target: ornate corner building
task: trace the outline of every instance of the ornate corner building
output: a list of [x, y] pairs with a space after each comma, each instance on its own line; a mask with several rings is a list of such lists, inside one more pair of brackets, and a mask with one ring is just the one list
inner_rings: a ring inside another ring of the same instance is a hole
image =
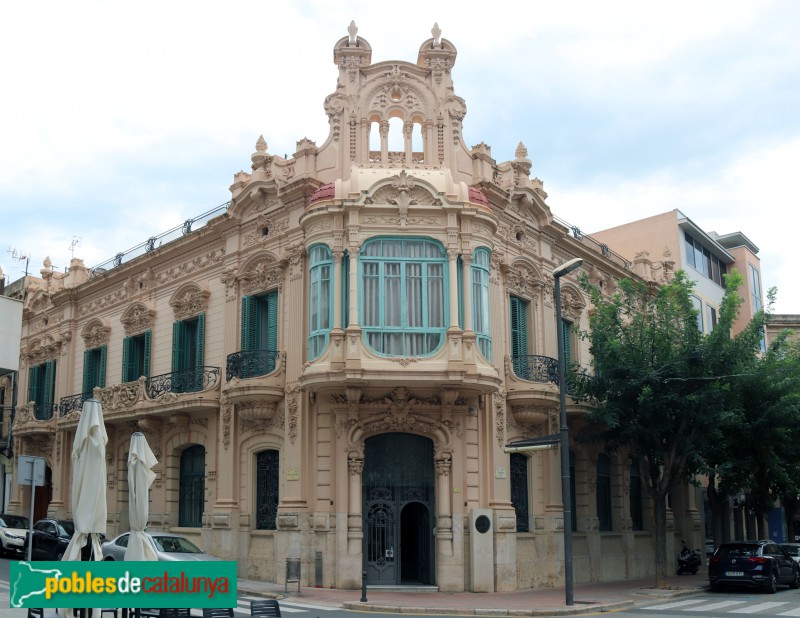
[[[358, 589], [365, 569], [368, 584], [427, 584], [445, 591], [498, 591], [558, 584], [563, 577], [563, 519], [558, 451], [505, 454], [506, 442], [558, 432], [557, 327], [552, 269], [577, 256], [585, 265], [561, 281], [567, 361], [589, 367], [589, 350], [575, 330], [588, 328], [588, 299], [576, 283], [581, 271], [611, 294], [620, 278], [637, 276], [633, 265], [554, 218], [522, 143], [512, 161], [496, 162], [485, 144], [467, 148], [461, 132], [468, 106], [455, 92], [451, 75], [457, 49], [437, 31], [421, 45], [417, 62], [372, 62], [372, 47], [352, 28], [335, 46], [336, 89], [323, 101], [331, 132], [322, 146], [303, 138], [290, 159], [271, 154], [264, 137], [257, 141], [250, 171], [235, 174], [230, 203], [204, 225], [158, 247], [151, 238], [136, 257], [118, 256], [112, 268], [88, 270], [76, 259], [66, 275], [47, 268], [30, 283], [24, 311], [20, 400], [13, 430], [15, 453], [45, 456], [51, 485], [38, 501], [38, 512], [70, 517], [71, 444], [83, 401], [92, 394], [101, 401], [108, 430], [109, 536], [128, 529], [127, 450], [133, 431], [144, 432], [159, 461], [151, 494], [150, 528], [180, 531], [217, 556], [238, 561], [241, 577], [283, 582], [286, 557], [300, 558], [303, 585]], [[576, 582], [642, 577], [653, 573], [651, 532], [645, 529], [649, 504], [625, 453], [606, 456], [594, 446], [571, 444]], [[692, 491], [673, 498], [670, 523], [679, 539], [699, 535], [700, 521]], [[574, 435], [586, 410], [568, 400], [569, 423]], [[15, 487], [10, 506], [22, 512], [28, 493]]]

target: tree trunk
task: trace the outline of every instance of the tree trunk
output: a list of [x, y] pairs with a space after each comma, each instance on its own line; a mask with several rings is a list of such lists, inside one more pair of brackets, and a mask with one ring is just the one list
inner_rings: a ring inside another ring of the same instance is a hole
[[662, 589], [668, 587], [667, 581], [668, 571], [666, 541], [667, 524], [666, 511], [666, 494], [658, 492], [654, 495], [655, 525], [655, 589]]
[[727, 541], [724, 537], [724, 530], [723, 523], [725, 515], [724, 502], [724, 498], [717, 492], [715, 484], [715, 478], [710, 475], [707, 490], [709, 505], [712, 515], [714, 546], [718, 547], [721, 543]]

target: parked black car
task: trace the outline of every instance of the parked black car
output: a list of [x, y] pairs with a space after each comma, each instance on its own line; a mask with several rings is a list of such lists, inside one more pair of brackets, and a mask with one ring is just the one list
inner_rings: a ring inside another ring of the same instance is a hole
[[761, 588], [764, 592], [775, 593], [779, 585], [788, 585], [794, 589], [800, 588], [800, 567], [779, 544], [769, 541], [741, 541], [721, 544], [710, 559], [708, 566], [711, 591], [719, 590], [723, 586], [744, 586]]
[[[33, 528], [33, 540], [31, 560], [44, 560], [57, 561], [61, 559], [74, 533], [74, 525], [73, 521], [48, 518], [37, 520]], [[26, 557], [29, 538], [26, 538], [23, 552]]]

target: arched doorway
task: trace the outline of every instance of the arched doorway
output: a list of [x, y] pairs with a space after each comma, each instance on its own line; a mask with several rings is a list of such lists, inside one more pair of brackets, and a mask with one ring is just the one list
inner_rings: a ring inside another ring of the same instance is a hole
[[365, 461], [363, 495], [365, 568], [367, 572], [367, 583], [371, 585], [432, 584], [434, 569], [433, 537], [434, 489], [435, 472], [432, 440], [412, 434], [388, 433], [365, 439]]

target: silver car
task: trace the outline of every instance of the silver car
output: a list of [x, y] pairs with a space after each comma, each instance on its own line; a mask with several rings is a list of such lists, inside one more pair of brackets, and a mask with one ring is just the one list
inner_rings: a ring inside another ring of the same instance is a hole
[[[206, 553], [183, 536], [164, 532], [144, 533], [158, 557], [158, 561], [217, 561], [221, 559]], [[131, 532], [126, 532], [103, 544], [102, 548], [104, 561], [123, 561]]]

